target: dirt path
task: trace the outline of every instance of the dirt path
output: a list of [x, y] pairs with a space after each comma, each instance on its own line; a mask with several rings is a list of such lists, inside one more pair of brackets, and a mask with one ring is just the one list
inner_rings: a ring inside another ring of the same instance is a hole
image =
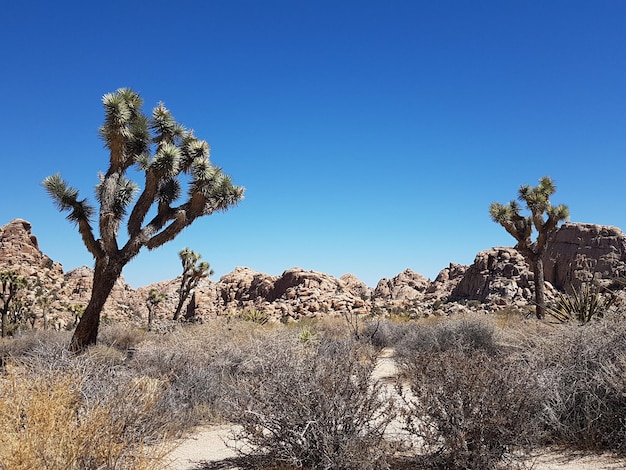
[[[191, 436], [180, 441], [180, 445], [170, 454], [171, 461], [169, 466], [173, 470], [237, 470], [236, 453], [225, 445], [232, 427], [227, 425], [209, 426], [200, 428]], [[609, 470], [626, 469], [626, 458], [619, 458], [610, 454], [594, 455], [566, 452], [555, 450], [547, 450], [537, 454], [533, 461], [528, 463], [533, 470]], [[373, 373], [373, 378], [390, 384], [397, 374], [397, 369], [393, 359], [393, 351], [385, 349], [381, 353]]]

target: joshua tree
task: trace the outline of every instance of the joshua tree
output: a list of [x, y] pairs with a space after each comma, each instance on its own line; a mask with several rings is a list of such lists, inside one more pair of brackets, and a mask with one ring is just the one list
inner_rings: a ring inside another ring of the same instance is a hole
[[[532, 187], [528, 185], [521, 186], [518, 192], [518, 199], [525, 204], [530, 213], [527, 217], [520, 216], [521, 206], [514, 200], [505, 205], [498, 203], [492, 203], [489, 210], [492, 219], [504, 227], [517, 241], [516, 248], [529, 260], [534, 273], [534, 278], [536, 313], [537, 318], [542, 319], [545, 314], [544, 275], [543, 258], [549, 237], [556, 229], [559, 223], [569, 217], [568, 207], [564, 205], [553, 207], [550, 202], [550, 197], [556, 192], [556, 186], [548, 176], [540, 178], [538, 187]], [[538, 233], [535, 242], [530, 238], [534, 227]]]
[[3, 303], [1, 312], [1, 324], [0, 331], [1, 337], [5, 337], [7, 333], [7, 318], [11, 304], [19, 290], [26, 286], [26, 280], [20, 276], [16, 271], [10, 270], [0, 272], [0, 285], [2, 289], [0, 293]]
[[[142, 101], [139, 95], [130, 89], [119, 89], [103, 96], [105, 118], [99, 132], [109, 153], [109, 165], [96, 188], [96, 198], [99, 204], [98, 234], [94, 233], [91, 222], [96, 209], [84, 199], [79, 199], [78, 190], [68, 185], [59, 174], [47, 177], [42, 183], [60, 211], [69, 211], [68, 220], [76, 224], [85, 246], [95, 259], [93, 286], [90, 299], [73, 335], [70, 347], [72, 351], [79, 351], [96, 342], [101, 312], [110, 293], [124, 266], [139, 253], [143, 247], [152, 250], [173, 239], [199, 217], [228, 209], [243, 198], [244, 189], [233, 185], [231, 179], [209, 161], [209, 145], [194, 136], [193, 131], [186, 129], [176, 121], [162, 103], [155, 107], [150, 118], [141, 111]], [[139, 187], [125, 175], [133, 167], [143, 174], [143, 187], [132, 208], [130, 208]], [[126, 221], [127, 239], [121, 246], [117, 238], [122, 221]], [[182, 180], [189, 182], [185, 201], [180, 200]]]
[[179, 295], [179, 301], [176, 308], [173, 319], [178, 320], [184, 303], [201, 279], [211, 276], [214, 272], [210, 267], [209, 262], [199, 262], [201, 255], [187, 248], [185, 248], [179, 252], [179, 255], [183, 268], [181, 285], [178, 291]]
[[146, 306], [148, 310], [148, 324], [147, 326], [148, 330], [151, 330], [154, 316], [154, 311], [157, 306], [165, 299], [165, 295], [153, 287], [149, 292], [148, 296], [146, 300]]
[[56, 292], [50, 291], [45, 288], [41, 284], [36, 287], [35, 292], [35, 302], [41, 310], [44, 328], [44, 330], [47, 330], [49, 326], [49, 309], [55, 299], [56, 301]]
[[74, 320], [72, 327], [76, 327], [85, 310], [85, 306], [82, 304], [73, 304], [69, 305], [65, 304], [69, 312], [72, 313]]

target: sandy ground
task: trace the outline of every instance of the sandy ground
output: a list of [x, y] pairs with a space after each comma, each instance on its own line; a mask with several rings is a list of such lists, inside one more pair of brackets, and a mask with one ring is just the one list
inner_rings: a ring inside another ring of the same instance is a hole
[[[209, 426], [197, 429], [192, 435], [178, 442], [178, 446], [170, 455], [170, 469], [175, 470], [237, 470], [236, 453], [225, 445], [232, 427], [226, 425], [219, 426]], [[534, 470], [607, 470], [626, 469], [626, 458], [619, 458], [610, 454], [594, 455], [566, 452], [548, 449], [537, 453], [536, 457], [528, 463], [528, 467]], [[391, 383], [397, 371], [390, 350], [383, 350], [373, 374], [374, 378]]]

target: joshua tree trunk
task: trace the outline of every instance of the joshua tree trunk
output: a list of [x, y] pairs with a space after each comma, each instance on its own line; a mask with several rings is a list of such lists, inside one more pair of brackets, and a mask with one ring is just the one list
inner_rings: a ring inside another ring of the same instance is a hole
[[82, 351], [89, 346], [96, 343], [100, 318], [104, 305], [121, 273], [124, 264], [118, 260], [106, 262], [106, 260], [98, 260], [95, 267], [92, 292], [90, 300], [77, 326], [72, 338], [70, 345], [70, 350], [76, 352]]
[[2, 312], [1, 313], [1, 336], [3, 339], [6, 335], [7, 323], [7, 313], [6, 309], [3, 308]]
[[538, 319], [543, 319], [545, 315], [545, 283], [543, 259], [540, 255], [533, 262], [534, 279], [536, 311], [536, 315]]

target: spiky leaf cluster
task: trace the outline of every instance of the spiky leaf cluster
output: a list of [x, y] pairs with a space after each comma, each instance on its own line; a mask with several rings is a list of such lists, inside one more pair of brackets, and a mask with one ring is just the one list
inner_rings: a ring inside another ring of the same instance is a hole
[[539, 179], [539, 185], [535, 187], [524, 185], [519, 188], [518, 195], [518, 201], [522, 202], [530, 213], [527, 217], [521, 215], [522, 207], [516, 200], [512, 200], [508, 204], [492, 203], [489, 210], [492, 220], [501, 225], [518, 241], [518, 247], [532, 249], [535, 243], [530, 239], [534, 228], [538, 233], [538, 243], [543, 245], [551, 231], [556, 228], [559, 222], [565, 220], [569, 217], [569, 211], [566, 205], [552, 206], [549, 198], [555, 193], [556, 187], [552, 179], [546, 176]]
[[[126, 87], [103, 96], [104, 122], [99, 132], [110, 154], [108, 170], [100, 176], [100, 181], [96, 188], [96, 198], [100, 206], [98, 240], [91, 229], [91, 220], [96, 210], [83, 199], [79, 199], [78, 190], [70, 186], [57, 174], [44, 179], [43, 185], [60, 211], [69, 211], [68, 219], [77, 224], [86, 246], [96, 259], [106, 255], [117, 254], [124, 263], [137, 254], [141, 247], [155, 248], [172, 239], [198, 217], [229, 208], [242, 199], [244, 190], [234, 185], [231, 179], [209, 161], [209, 145], [176, 121], [164, 105], [160, 102], [149, 117], [141, 112], [142, 100], [137, 93]], [[128, 213], [129, 240], [121, 249], [117, 244], [118, 228]], [[145, 180], [142, 191], [126, 174], [131, 165], [143, 172]], [[187, 200], [181, 202], [181, 177], [185, 174], [189, 175]], [[149, 211], [156, 206], [156, 215], [146, 222]]]

